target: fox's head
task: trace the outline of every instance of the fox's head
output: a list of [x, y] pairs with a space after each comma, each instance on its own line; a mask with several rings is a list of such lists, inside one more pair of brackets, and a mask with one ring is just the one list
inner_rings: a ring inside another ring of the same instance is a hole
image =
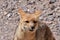
[[26, 13], [21, 9], [18, 10], [18, 11], [21, 17], [20, 18], [20, 22], [22, 26], [21, 26], [23, 30], [29, 31], [33, 31], [37, 30], [38, 26], [38, 19], [40, 15], [41, 12], [37, 10], [37, 11], [34, 12], [36, 13], [28, 14], [30, 13]]

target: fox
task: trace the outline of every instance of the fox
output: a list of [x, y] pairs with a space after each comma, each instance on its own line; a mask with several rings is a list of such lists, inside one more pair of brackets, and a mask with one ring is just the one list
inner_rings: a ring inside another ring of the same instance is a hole
[[54, 36], [53, 35], [53, 34], [50, 29], [47, 25], [47, 24], [39, 20], [40, 14], [41, 16], [41, 11], [39, 10], [37, 10], [33, 13], [27, 13], [23, 11], [24, 10], [20, 8], [18, 11], [19, 16], [20, 14], [20, 19], [19, 24], [17, 28], [15, 33], [14, 38], [13, 40], [55, 40]]

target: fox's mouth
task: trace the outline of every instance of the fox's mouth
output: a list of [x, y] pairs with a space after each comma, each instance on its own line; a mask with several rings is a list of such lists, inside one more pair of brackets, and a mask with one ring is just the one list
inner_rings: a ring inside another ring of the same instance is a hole
[[35, 29], [35, 27], [29, 28], [24, 27], [23, 29], [26, 31], [34, 31]]
[[34, 31], [35, 27], [32, 27], [28, 30], [30, 31]]
[[34, 31], [34, 29], [29, 29], [29, 31]]

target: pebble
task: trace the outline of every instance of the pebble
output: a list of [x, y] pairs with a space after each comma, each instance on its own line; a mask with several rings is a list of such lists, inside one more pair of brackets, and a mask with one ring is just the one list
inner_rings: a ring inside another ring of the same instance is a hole
[[50, 0], [50, 2], [48, 3], [52, 4], [56, 2], [56, 0]]

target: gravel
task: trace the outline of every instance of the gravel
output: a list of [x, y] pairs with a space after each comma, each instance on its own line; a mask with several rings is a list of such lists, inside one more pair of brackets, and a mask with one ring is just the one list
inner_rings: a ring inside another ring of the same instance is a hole
[[39, 19], [45, 22], [46, 22], [46, 23], [50, 28], [52, 32], [56, 39], [56, 40], [60, 40], [60, 0], [0, 0], [0, 40], [13, 40], [14, 34], [17, 27], [20, 19], [20, 15], [18, 15], [18, 9], [21, 8], [26, 12], [31, 13], [32, 13], [36, 10], [42, 10], [42, 14], [41, 14]]

